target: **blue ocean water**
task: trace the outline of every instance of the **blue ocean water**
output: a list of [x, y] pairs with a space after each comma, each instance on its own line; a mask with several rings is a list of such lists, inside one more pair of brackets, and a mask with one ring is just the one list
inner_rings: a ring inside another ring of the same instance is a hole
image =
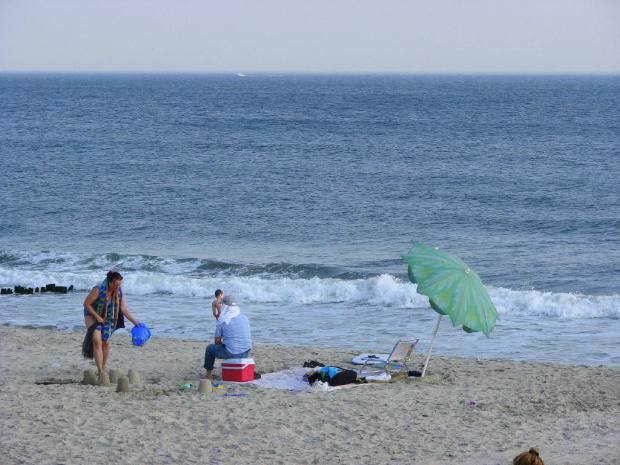
[[433, 353], [566, 363], [620, 365], [620, 76], [417, 76], [40, 75], [0, 74], [0, 287], [41, 286], [50, 283], [73, 285], [76, 291], [63, 295], [0, 296], [0, 323], [83, 331], [81, 304], [88, 290], [112, 268], [123, 273], [128, 305], [159, 336], [210, 340], [213, 326], [209, 303], [216, 287], [237, 296], [252, 319], [255, 341], [269, 344], [330, 346], [363, 350], [387, 350], [400, 335], [421, 337], [421, 352], [427, 347], [438, 316], [408, 280], [402, 258], [414, 239], [460, 257], [481, 276], [502, 318], [490, 338], [462, 332], [444, 321]]

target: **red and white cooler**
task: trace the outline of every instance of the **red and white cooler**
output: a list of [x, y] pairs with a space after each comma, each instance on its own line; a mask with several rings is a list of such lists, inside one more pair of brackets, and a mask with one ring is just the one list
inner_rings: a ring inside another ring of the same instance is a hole
[[235, 359], [228, 359], [222, 360], [221, 366], [222, 372], [222, 381], [226, 381], [245, 382], [254, 380], [254, 371], [255, 367], [253, 358], [239, 358]]

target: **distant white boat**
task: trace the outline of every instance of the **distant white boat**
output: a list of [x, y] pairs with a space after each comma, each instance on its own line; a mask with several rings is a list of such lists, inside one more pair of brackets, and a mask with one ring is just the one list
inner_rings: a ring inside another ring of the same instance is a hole
[[242, 73], [236, 73], [236, 76], [243, 77], [246, 75]]

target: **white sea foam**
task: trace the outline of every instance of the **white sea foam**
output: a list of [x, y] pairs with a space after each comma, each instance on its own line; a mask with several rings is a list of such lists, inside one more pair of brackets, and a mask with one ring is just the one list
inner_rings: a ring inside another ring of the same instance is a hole
[[[246, 302], [255, 304], [278, 303], [289, 305], [322, 305], [338, 303], [407, 309], [428, 308], [428, 299], [416, 292], [416, 285], [387, 274], [361, 279], [348, 280], [316, 277], [308, 279], [258, 276], [194, 277], [179, 273], [168, 273], [144, 271], [126, 272], [123, 287], [131, 295], [150, 296], [165, 295], [182, 298], [211, 298], [215, 289], [220, 288]], [[543, 292], [534, 290], [515, 290], [500, 288], [489, 288], [489, 293], [500, 315], [527, 315], [560, 318], [620, 318], [620, 299], [619, 295], [607, 296], [589, 296], [576, 294]], [[77, 291], [82, 292], [103, 281], [99, 271], [55, 271], [55, 265], [44, 270], [24, 270], [0, 268], [0, 287], [7, 287], [17, 284], [28, 287], [40, 287], [50, 283], [68, 286], [72, 284]]]
[[[135, 316], [146, 322], [156, 336], [210, 340], [212, 320], [209, 304], [217, 287], [237, 297], [243, 310], [251, 318], [255, 342], [268, 344], [333, 346], [344, 348], [388, 351], [394, 340], [404, 336], [421, 336], [420, 351], [424, 351], [439, 316], [429, 307], [428, 298], [416, 292], [417, 287], [404, 277], [390, 274], [367, 275], [348, 272], [337, 278], [341, 270], [317, 265], [296, 265], [281, 263], [254, 265], [195, 259], [176, 259], [142, 255], [96, 255], [50, 252], [12, 254], [0, 251], [0, 287], [41, 287], [51, 283], [75, 287], [69, 294], [4, 295], [0, 297], [0, 324], [57, 328], [65, 330], [83, 330], [82, 303], [88, 291], [103, 280], [106, 270], [117, 269], [124, 275], [123, 287], [128, 297], [128, 304]], [[433, 350], [438, 354], [550, 361], [554, 362], [620, 365], [620, 342], [617, 337], [620, 321], [620, 297], [546, 292], [533, 289], [511, 289], [489, 286], [488, 290], [501, 318], [489, 340], [480, 333], [468, 334], [451, 327], [449, 318], [443, 318], [441, 334]]]
[[490, 295], [501, 314], [522, 315], [536, 315], [566, 318], [605, 318], [620, 319], [620, 296], [588, 296], [576, 294], [543, 292], [532, 290], [518, 291], [500, 288], [490, 290]]
[[[388, 275], [349, 281], [333, 279], [301, 279], [238, 277], [227, 280], [188, 278], [180, 275], [141, 272], [127, 274], [124, 284], [128, 305], [135, 317], [145, 321], [155, 336], [211, 340], [214, 323], [210, 311], [212, 292], [217, 286], [237, 296], [243, 310], [251, 319], [254, 339], [256, 343], [290, 345], [310, 345], [388, 352], [392, 343], [402, 337], [421, 337], [420, 352], [427, 350], [438, 316], [429, 306], [427, 298], [415, 292], [415, 286]], [[620, 342], [617, 337], [619, 326], [617, 297], [597, 297], [499, 289], [489, 289], [502, 318], [488, 340], [482, 333], [469, 334], [451, 326], [449, 318], [443, 318], [440, 334], [433, 350], [436, 354], [528, 360], [540, 360], [559, 363], [620, 365]], [[79, 290], [66, 294], [4, 295], [0, 297], [0, 324], [54, 328], [83, 331], [82, 302], [90, 286], [98, 282], [101, 276], [61, 273], [19, 272], [18, 277], [35, 285], [36, 281], [79, 284]], [[0, 280], [16, 277], [5, 270], [0, 270]]]

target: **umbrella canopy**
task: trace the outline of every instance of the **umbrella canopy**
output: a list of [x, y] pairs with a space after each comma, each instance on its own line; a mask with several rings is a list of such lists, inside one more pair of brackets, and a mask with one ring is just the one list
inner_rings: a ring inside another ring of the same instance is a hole
[[495, 326], [496, 321], [500, 319], [496, 309], [478, 275], [470, 269], [463, 261], [458, 258], [419, 243], [414, 243], [412, 248], [407, 254], [402, 256], [403, 260], [409, 265], [408, 272], [410, 280], [418, 285], [417, 292], [428, 297], [431, 307], [440, 314], [424, 368], [424, 374], [442, 316], [447, 314], [450, 318], [453, 326], [461, 326], [467, 332], [482, 331], [488, 338]]

